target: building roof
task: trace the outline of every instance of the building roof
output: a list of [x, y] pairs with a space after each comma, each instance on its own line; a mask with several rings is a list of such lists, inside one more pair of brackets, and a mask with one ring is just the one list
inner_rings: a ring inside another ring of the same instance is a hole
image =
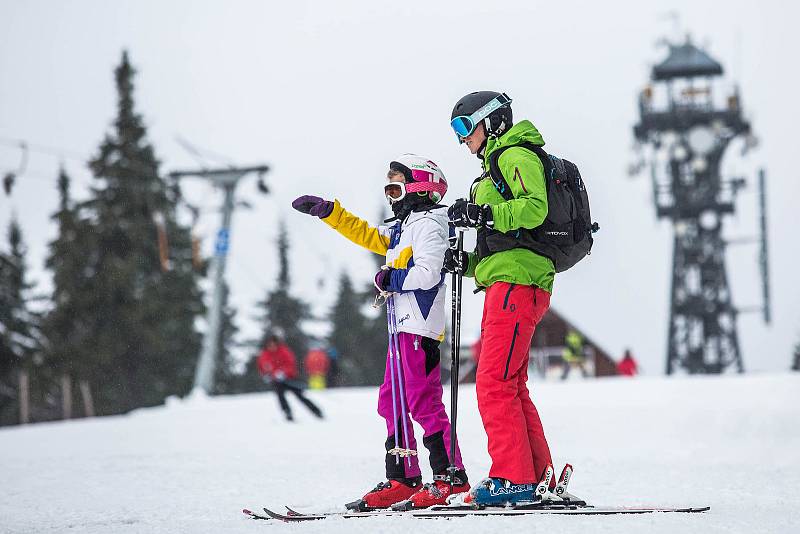
[[669, 45], [670, 51], [666, 59], [652, 68], [652, 79], [658, 81], [682, 77], [705, 76], [714, 76], [724, 73], [721, 64], [712, 58], [704, 51], [697, 47], [688, 40], [683, 45]]

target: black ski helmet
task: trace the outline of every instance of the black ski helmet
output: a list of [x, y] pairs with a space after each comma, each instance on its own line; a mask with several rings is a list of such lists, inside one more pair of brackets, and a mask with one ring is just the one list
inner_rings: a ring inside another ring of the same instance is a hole
[[[461, 98], [455, 105], [451, 114], [451, 121], [457, 117], [462, 116], [469, 116], [491, 101], [499, 96], [503, 95], [507, 97], [504, 93], [493, 91], [477, 91], [468, 94]], [[509, 102], [494, 111], [485, 118], [483, 122], [488, 136], [498, 137], [504, 134], [513, 124], [513, 118], [510, 99]]]

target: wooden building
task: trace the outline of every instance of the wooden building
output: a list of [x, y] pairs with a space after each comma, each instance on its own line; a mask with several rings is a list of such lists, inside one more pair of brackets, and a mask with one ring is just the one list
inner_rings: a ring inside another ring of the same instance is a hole
[[[556, 379], [560, 378], [564, 365], [563, 355], [565, 346], [565, 339], [568, 332], [573, 329], [580, 334], [584, 341], [584, 353], [586, 357], [586, 369], [589, 375], [593, 377], [612, 376], [617, 374], [615, 360], [594, 340], [555, 309], [551, 307], [537, 326], [531, 344], [531, 355], [529, 371], [529, 377], [537, 376], [547, 379]], [[473, 357], [473, 346], [462, 345], [461, 356], [460, 382], [475, 382], [476, 361]], [[442, 358], [443, 369], [449, 367], [450, 358]], [[576, 369], [573, 373], [580, 374]]]

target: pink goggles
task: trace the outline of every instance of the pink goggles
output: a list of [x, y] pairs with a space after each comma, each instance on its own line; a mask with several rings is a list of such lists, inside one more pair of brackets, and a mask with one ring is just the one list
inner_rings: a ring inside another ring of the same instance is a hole
[[[431, 182], [426, 181], [422, 182], [414, 182], [410, 183], [398, 182], [392, 182], [385, 185], [384, 190], [386, 196], [390, 203], [394, 203], [402, 200], [409, 193], [430, 192], [437, 193], [441, 199], [447, 191], [447, 185], [442, 182]], [[424, 173], [426, 178], [430, 173]]]

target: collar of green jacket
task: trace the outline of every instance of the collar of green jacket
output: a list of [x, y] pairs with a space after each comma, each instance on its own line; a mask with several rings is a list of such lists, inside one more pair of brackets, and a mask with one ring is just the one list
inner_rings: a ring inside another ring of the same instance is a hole
[[488, 138], [484, 155], [484, 161], [488, 161], [492, 152], [502, 147], [506, 146], [519, 144], [525, 142], [529, 142], [542, 147], [545, 143], [543, 137], [535, 126], [528, 120], [522, 120], [511, 127], [508, 131], [498, 138]]

